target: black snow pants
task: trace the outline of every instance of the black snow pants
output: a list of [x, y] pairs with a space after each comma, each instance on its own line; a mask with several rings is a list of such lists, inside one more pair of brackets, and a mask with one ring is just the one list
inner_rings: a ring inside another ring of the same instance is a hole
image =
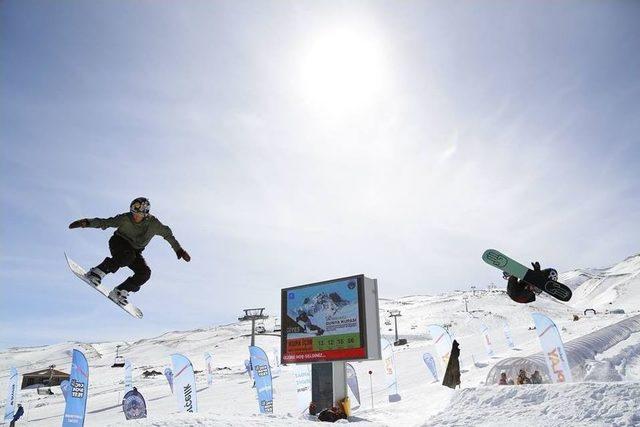
[[133, 292], [137, 292], [143, 284], [150, 279], [151, 271], [142, 255], [142, 250], [134, 249], [129, 242], [123, 238], [114, 234], [109, 241], [109, 247], [112, 257], [107, 257], [97, 268], [106, 273], [115, 273], [122, 267], [128, 267], [135, 273], [129, 277], [121, 284], [116, 288]]

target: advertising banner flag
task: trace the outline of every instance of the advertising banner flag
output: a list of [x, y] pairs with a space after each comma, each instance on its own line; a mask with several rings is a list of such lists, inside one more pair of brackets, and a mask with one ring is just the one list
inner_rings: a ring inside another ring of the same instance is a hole
[[271, 366], [272, 379], [278, 378], [281, 374], [281, 370], [279, 358], [279, 353], [277, 349], [273, 347], [272, 351]]
[[427, 352], [423, 354], [423, 360], [427, 367], [433, 378], [433, 382], [439, 382], [437, 374], [437, 369], [435, 360], [431, 353]]
[[433, 344], [435, 347], [438, 358], [441, 365], [441, 372], [444, 372], [448, 363], [452, 346], [452, 341], [451, 337], [447, 331], [442, 326], [433, 324], [426, 327], [433, 340]]
[[357, 374], [354, 368], [350, 362], [346, 362], [345, 366], [346, 372], [346, 380], [348, 388], [348, 396], [352, 403], [351, 408], [352, 411], [356, 410], [360, 407], [361, 403], [360, 396]]
[[68, 398], [70, 390], [70, 382], [67, 380], [63, 380], [60, 385], [61, 390], [66, 402]]
[[188, 358], [181, 354], [172, 354], [172, 366], [174, 390], [178, 406], [178, 410], [182, 412], [190, 412], [194, 413], [198, 412], [197, 403], [197, 396], [195, 376], [192, 364]]
[[172, 394], [173, 392], [173, 372], [171, 368], [167, 367], [164, 371], [164, 374], [167, 380], [170, 387]]
[[395, 359], [391, 342], [384, 338], [381, 338], [382, 358], [384, 364], [389, 402], [396, 402], [401, 400], [401, 396], [399, 395], [397, 381], [395, 366]]
[[85, 355], [80, 351], [74, 348], [73, 352], [70, 379], [70, 388], [69, 395], [66, 401], [62, 427], [83, 426], [86, 412], [86, 406], [88, 397], [89, 377], [89, 368]]
[[125, 363], [124, 370], [125, 368], [124, 385], [124, 394], [126, 395], [127, 393], [133, 389], [132, 376], [132, 364], [130, 360], [126, 360]]
[[312, 394], [311, 389], [311, 364], [296, 364], [294, 367], [294, 373], [296, 386], [297, 406], [298, 414], [302, 415], [308, 412]]
[[16, 409], [17, 401], [18, 384], [18, 380], [19, 376], [16, 368], [12, 367], [10, 371], [7, 393], [7, 398], [5, 407], [4, 418], [4, 422], [12, 422]]
[[549, 375], [554, 383], [572, 382], [572, 376], [568, 360], [558, 328], [550, 318], [540, 313], [532, 313], [532, 316], [540, 342], [542, 350], [545, 355]]
[[123, 411], [127, 420], [133, 419], [137, 419], [146, 418], [147, 414], [146, 403], [143, 397], [134, 386], [130, 391], [126, 393], [123, 399], [122, 404]]
[[481, 333], [483, 337], [483, 340], [487, 355], [490, 357], [493, 357], [495, 353], [492, 347], [492, 344], [491, 339], [489, 334], [489, 330], [488, 326], [484, 323], [480, 321], [480, 327]]
[[516, 347], [515, 346], [508, 323], [504, 322], [503, 328], [505, 337], [508, 347], [512, 349]]
[[206, 352], [204, 355], [205, 359], [207, 376], [207, 384], [210, 388], [213, 382], [213, 374], [212, 357], [210, 353]]
[[254, 346], [249, 346], [251, 365], [253, 372], [253, 376], [259, 404], [260, 413], [273, 413], [273, 395], [272, 380], [268, 357], [264, 351], [260, 347]]

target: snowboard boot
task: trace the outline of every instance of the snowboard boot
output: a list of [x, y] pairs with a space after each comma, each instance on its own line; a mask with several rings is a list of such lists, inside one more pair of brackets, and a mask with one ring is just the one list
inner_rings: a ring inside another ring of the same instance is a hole
[[127, 301], [128, 293], [130, 293], [126, 290], [118, 289], [116, 286], [109, 294], [109, 298], [120, 305], [124, 305], [128, 304], [128, 299]]
[[106, 274], [106, 273], [96, 267], [89, 269], [89, 271], [85, 275], [86, 278], [90, 281], [96, 286], [100, 285], [102, 280]]

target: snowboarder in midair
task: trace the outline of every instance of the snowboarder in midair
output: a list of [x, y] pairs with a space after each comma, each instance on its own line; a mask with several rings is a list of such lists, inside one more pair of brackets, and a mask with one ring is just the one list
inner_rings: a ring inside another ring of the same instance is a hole
[[[541, 293], [543, 291], [536, 287], [519, 279], [514, 276], [512, 276], [505, 272], [503, 275], [508, 281], [507, 288], [507, 295], [514, 301], [520, 303], [529, 303], [535, 301], [536, 295]], [[536, 261], [537, 262], [532, 262], [533, 271], [544, 275], [551, 280], [556, 281], [558, 277], [556, 269], [550, 269], [552, 268], [541, 270], [540, 263]]]
[[170, 228], [160, 222], [157, 218], [150, 214], [150, 203], [148, 199], [143, 197], [138, 197], [131, 202], [129, 212], [120, 214], [110, 218], [85, 218], [74, 221], [69, 225], [69, 229], [80, 228], [117, 228], [109, 242], [111, 257], [105, 258], [103, 262], [87, 271], [86, 277], [96, 285], [100, 284], [106, 273], [115, 273], [122, 267], [128, 267], [135, 273], [110, 292], [109, 297], [120, 304], [127, 304], [127, 299], [129, 292], [137, 292], [143, 284], [149, 280], [151, 271], [142, 255], [143, 251], [152, 238], [156, 235], [162, 236], [171, 246], [179, 259], [189, 262], [192, 258], [181, 246], [175, 238]]
[[304, 325], [304, 330], [302, 331], [306, 334], [308, 329], [316, 332], [316, 335], [321, 335], [325, 332], [323, 329], [313, 324], [310, 318], [312, 315], [301, 309], [298, 310], [298, 315], [295, 321], [297, 323], [302, 321]]

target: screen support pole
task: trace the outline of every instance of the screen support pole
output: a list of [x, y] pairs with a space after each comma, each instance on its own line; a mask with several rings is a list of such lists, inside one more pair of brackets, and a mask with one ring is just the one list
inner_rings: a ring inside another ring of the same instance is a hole
[[318, 411], [329, 408], [333, 406], [340, 407], [339, 402], [347, 396], [346, 365], [346, 361], [335, 361], [333, 362], [321, 362], [312, 364], [312, 374], [311, 379], [312, 401], [316, 404]]
[[339, 406], [340, 401], [347, 397], [346, 367], [346, 361], [333, 361], [333, 399], [335, 406]]

